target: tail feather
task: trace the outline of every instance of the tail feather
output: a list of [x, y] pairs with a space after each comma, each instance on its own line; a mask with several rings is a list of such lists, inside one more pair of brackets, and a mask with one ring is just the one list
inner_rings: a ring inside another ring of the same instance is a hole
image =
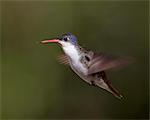
[[97, 86], [102, 88], [107, 91], [111, 93], [116, 97], [120, 99], [124, 98], [123, 97], [119, 91], [115, 88], [111, 85], [113, 84], [109, 84], [105, 83], [102, 79], [101, 81], [96, 81], [96, 84]]
[[111, 93], [116, 97], [120, 99], [123, 98], [123, 97], [119, 91], [114, 87], [113, 87], [112, 83], [108, 80], [104, 71], [100, 72], [100, 79], [97, 79], [95, 82], [96, 85], [106, 90]]
[[120, 99], [124, 98], [123, 97], [119, 91], [115, 88], [111, 85], [113, 84], [107, 84], [110, 90], [108, 91], [110, 92], [116, 97]]

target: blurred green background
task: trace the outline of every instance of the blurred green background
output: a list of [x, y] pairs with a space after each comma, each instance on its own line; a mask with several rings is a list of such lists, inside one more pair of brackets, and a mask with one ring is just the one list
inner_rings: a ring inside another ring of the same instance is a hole
[[[149, 113], [148, 86], [148, 15], [148, 1], [44, 1], [1, 1], [1, 16], [2, 60], [2, 118], [8, 119], [12, 118], [17, 119], [39, 119], [70, 118], [90, 119], [99, 118], [104, 119], [139, 118], [144, 119], [148, 118]], [[108, 93], [99, 88], [89, 86], [78, 77], [67, 67], [58, 63], [56, 59], [57, 55], [61, 54], [62, 52], [61, 48], [54, 44], [48, 45], [41, 45], [38, 42], [46, 38], [52, 38], [66, 32], [70, 32], [78, 36], [79, 44], [98, 52], [99, 51], [117, 55], [130, 56], [135, 58], [135, 62], [124, 68], [119, 71], [108, 72], [108, 77], [113, 83], [123, 94], [125, 96], [123, 100], [119, 100]]]

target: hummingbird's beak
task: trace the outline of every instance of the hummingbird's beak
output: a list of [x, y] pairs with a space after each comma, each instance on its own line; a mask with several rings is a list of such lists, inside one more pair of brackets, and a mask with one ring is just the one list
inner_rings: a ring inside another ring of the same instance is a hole
[[41, 41], [42, 44], [53, 43], [57, 43], [61, 40], [57, 39], [53, 39], [49, 40], [50, 39]]

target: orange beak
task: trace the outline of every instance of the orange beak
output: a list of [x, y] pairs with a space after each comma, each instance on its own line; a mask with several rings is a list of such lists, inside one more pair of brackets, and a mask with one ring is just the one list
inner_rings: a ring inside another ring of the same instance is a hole
[[42, 44], [53, 43], [58, 43], [59, 41], [59, 39], [54, 39], [50, 40], [45, 40], [41, 41]]

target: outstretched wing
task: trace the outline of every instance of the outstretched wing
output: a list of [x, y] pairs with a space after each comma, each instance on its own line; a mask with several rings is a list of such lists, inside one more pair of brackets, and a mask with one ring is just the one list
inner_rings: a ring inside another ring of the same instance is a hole
[[97, 73], [98, 72], [107, 70], [115, 67], [119, 67], [128, 63], [129, 63], [129, 59], [128, 58], [118, 57], [102, 53], [98, 53], [100, 54], [94, 54], [94, 55], [89, 64], [89, 68], [88, 73], [89, 74]]

